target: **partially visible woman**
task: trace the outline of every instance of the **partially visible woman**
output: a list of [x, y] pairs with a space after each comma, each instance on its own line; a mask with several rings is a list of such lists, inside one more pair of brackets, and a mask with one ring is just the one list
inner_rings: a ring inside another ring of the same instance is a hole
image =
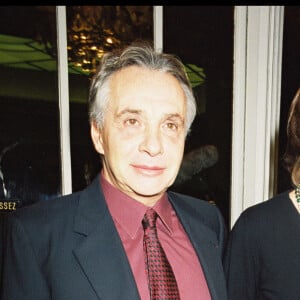
[[224, 262], [227, 279], [229, 300], [259, 300], [263, 299], [282, 300], [300, 300], [300, 294], [300, 87], [291, 103], [287, 125], [287, 141], [286, 150], [283, 159], [284, 167], [290, 172], [292, 185], [291, 189], [275, 196], [267, 201], [255, 205], [246, 209], [237, 220], [230, 233]]

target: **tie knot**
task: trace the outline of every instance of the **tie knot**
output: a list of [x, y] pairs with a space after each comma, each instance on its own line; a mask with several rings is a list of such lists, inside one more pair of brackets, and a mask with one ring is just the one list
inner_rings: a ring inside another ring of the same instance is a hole
[[148, 208], [144, 216], [143, 221], [142, 221], [144, 229], [149, 228], [147, 227], [154, 228], [156, 227], [156, 220], [158, 216], [158, 215], [154, 209], [150, 208]]

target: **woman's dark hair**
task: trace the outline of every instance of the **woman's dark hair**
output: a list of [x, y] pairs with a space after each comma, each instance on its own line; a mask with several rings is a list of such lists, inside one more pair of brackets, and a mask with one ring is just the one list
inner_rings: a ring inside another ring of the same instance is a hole
[[291, 103], [288, 116], [287, 127], [287, 143], [285, 152], [283, 156], [283, 165], [291, 175], [292, 183], [296, 186], [300, 186], [300, 88], [299, 88]]

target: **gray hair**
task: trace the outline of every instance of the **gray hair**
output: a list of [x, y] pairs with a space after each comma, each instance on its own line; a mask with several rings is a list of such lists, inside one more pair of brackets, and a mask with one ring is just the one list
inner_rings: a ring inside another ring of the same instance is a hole
[[92, 80], [89, 95], [89, 118], [90, 122], [95, 122], [101, 129], [103, 126], [105, 113], [109, 99], [110, 90], [109, 85], [109, 79], [113, 74], [122, 69], [131, 66], [138, 66], [154, 70], [158, 70], [172, 75], [178, 80], [184, 92], [187, 103], [186, 121], [185, 126], [187, 134], [196, 115], [197, 107], [196, 102], [191, 85], [187, 76], [183, 63], [174, 55], [158, 52], [156, 52], [150, 44], [141, 42], [136, 42], [122, 49], [120, 49], [107, 53], [102, 57], [101, 62]]

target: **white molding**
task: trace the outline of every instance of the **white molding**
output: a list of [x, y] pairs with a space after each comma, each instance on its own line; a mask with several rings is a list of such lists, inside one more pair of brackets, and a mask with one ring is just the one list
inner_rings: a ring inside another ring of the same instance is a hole
[[154, 31], [153, 29], [154, 37], [153, 35], [154, 41], [154, 46], [157, 51], [162, 51], [163, 47], [163, 7], [161, 6], [153, 6], [153, 25]]
[[243, 202], [242, 202], [244, 190], [244, 185], [243, 181], [244, 175], [244, 159], [245, 143], [244, 139], [245, 131], [245, 123], [246, 95], [245, 91], [246, 81], [246, 48], [247, 42], [246, 38], [247, 24], [247, 7], [236, 7], [234, 17], [234, 47], [233, 96], [232, 132], [232, 156], [231, 179], [231, 202], [230, 208], [231, 224], [235, 221], [240, 213], [243, 209]]
[[69, 101], [69, 93], [68, 70], [67, 40], [66, 17], [66, 6], [56, 6], [57, 26], [57, 38], [58, 60], [58, 80], [59, 102], [60, 137], [61, 168], [62, 184], [62, 194], [68, 194], [72, 192], [72, 182], [71, 163], [70, 140], [70, 132]]
[[281, 76], [281, 55], [282, 51], [283, 7], [279, 6], [236, 6], [235, 10], [234, 65], [232, 149], [232, 174], [231, 197], [231, 226], [244, 209], [269, 198], [274, 194], [275, 188], [277, 157], [277, 138], [279, 123]]

